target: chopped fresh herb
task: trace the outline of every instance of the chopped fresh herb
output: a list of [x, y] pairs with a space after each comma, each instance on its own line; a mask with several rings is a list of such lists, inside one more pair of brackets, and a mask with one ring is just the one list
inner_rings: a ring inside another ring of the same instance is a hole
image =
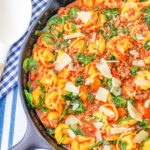
[[124, 28], [119, 28], [119, 31], [124, 34], [130, 33], [128, 28], [122, 27]]
[[28, 102], [30, 105], [31, 106], [33, 107], [31, 108], [35, 108], [35, 103], [34, 105], [32, 97], [31, 93], [30, 93], [25, 89], [24, 88], [24, 92]]
[[111, 27], [111, 23], [107, 22], [103, 25], [106, 27], [112, 28]]
[[85, 133], [79, 129], [76, 125], [71, 125], [73, 126], [69, 125], [70, 129], [77, 135], [85, 135]]
[[80, 8], [76, 6], [72, 7], [71, 6], [69, 13], [69, 15], [73, 17], [74, 19], [76, 17], [76, 13], [80, 11]]
[[150, 40], [149, 40], [145, 42], [144, 47], [145, 48], [149, 51], [150, 49]]
[[122, 149], [122, 150], [126, 150], [126, 143], [120, 140], [119, 143]]
[[112, 87], [112, 79], [110, 78], [107, 79], [107, 84], [110, 90]]
[[139, 2], [143, 2], [147, 0], [139, 0]]
[[36, 30], [34, 34], [34, 35], [39, 36], [42, 34], [42, 31], [38, 30]]
[[37, 71], [35, 71], [34, 74], [34, 76], [37, 76]]
[[147, 130], [145, 129], [150, 127], [147, 122], [148, 121], [144, 120], [140, 122], [139, 120], [137, 124], [138, 124], [138, 125], [143, 127], [143, 130]]
[[131, 73], [134, 78], [135, 76], [138, 70], [139, 71], [141, 69], [138, 65], [137, 67], [131, 68]]
[[46, 112], [51, 111], [47, 108], [43, 107], [43, 106], [45, 103], [45, 94], [43, 92], [40, 96], [40, 100], [38, 104], [39, 109], [43, 112]]
[[95, 97], [88, 93], [88, 98], [87, 99], [91, 102], [89, 103], [93, 103], [93, 101], [95, 98]]
[[112, 55], [107, 59], [108, 61], [112, 60], [116, 60], [116, 57], [113, 55]]
[[118, 35], [117, 30], [115, 26], [116, 25], [112, 25], [110, 32], [110, 36], [111, 38]]
[[54, 135], [54, 131], [56, 131], [54, 129], [46, 128], [46, 132], [50, 135]]
[[50, 18], [48, 22], [50, 27], [53, 25], [57, 25], [58, 23], [62, 23], [62, 19], [57, 16], [52, 16], [54, 17]]
[[107, 34], [103, 34], [104, 37], [107, 42], [110, 38], [111, 37]]
[[87, 43], [87, 39], [84, 43], [84, 44], [82, 48], [82, 52], [83, 54]]
[[73, 21], [71, 27], [73, 31], [73, 34], [76, 30], [76, 25]]
[[80, 75], [75, 81], [75, 86], [84, 85], [84, 81], [83, 76]]
[[70, 40], [65, 39], [61, 44], [61, 48], [64, 48], [69, 47], [69, 43], [67, 42]]
[[77, 53], [79, 54], [76, 54], [77, 58], [78, 61], [79, 59], [80, 64], [81, 64], [85, 65], [89, 63], [95, 59], [96, 59], [96, 55], [91, 55], [85, 56], [85, 55], [81, 53]]
[[42, 32], [47, 32], [51, 29], [49, 28], [51, 27], [47, 26], [43, 28]]
[[50, 39], [52, 37], [50, 33], [45, 33], [43, 37], [42, 36], [42, 41], [46, 41], [47, 44], [51, 44]]
[[67, 113], [69, 109], [69, 107], [68, 107], [65, 109], [64, 110], [62, 114], [58, 120], [58, 124], [60, 122]]
[[68, 135], [68, 133], [64, 135], [59, 142], [60, 145], [63, 141]]
[[37, 69], [38, 65], [38, 62], [31, 57], [27, 58], [26, 58], [23, 63], [23, 68], [25, 72], [26, 73], [30, 71], [30, 69], [33, 70]]
[[106, 86], [107, 80], [105, 77], [104, 79], [100, 80], [101, 84], [103, 87]]
[[101, 142], [98, 142], [94, 144], [89, 147], [89, 150], [91, 150], [95, 147], [97, 147], [101, 145], [102, 143], [103, 145], [103, 141], [99, 141]]
[[30, 92], [32, 92], [31, 84], [29, 80], [27, 83], [27, 86]]
[[103, 31], [105, 30], [101, 29], [97, 31], [97, 34], [101, 33], [102, 34], [105, 32]]
[[112, 103], [113, 101], [117, 107], [120, 107], [125, 108], [127, 104], [127, 103], [125, 99], [126, 98], [124, 98], [120, 96], [115, 96], [111, 94]]
[[[70, 101], [67, 112], [65, 112], [69, 114], [72, 113], [76, 113], [74, 114], [83, 112], [87, 109], [84, 107], [83, 108], [83, 103], [79, 96], [77, 95], [73, 95], [73, 93], [72, 92], [68, 92], [66, 95], [62, 95], [62, 97], [66, 100]], [[74, 107], [74, 106], [78, 106], [79, 107]]]
[[137, 39], [136, 35], [132, 35], [132, 37], [135, 41]]
[[45, 87], [41, 84], [39, 80], [36, 80], [37, 83], [40, 87], [42, 92], [45, 93], [46, 93]]
[[127, 118], [123, 118], [119, 119], [118, 124], [122, 124], [121, 123], [126, 121], [133, 120], [133, 118], [129, 117], [125, 117]]
[[39, 19], [38, 24], [41, 24], [41, 21]]
[[56, 36], [60, 36], [60, 32], [58, 32], [58, 31], [54, 29], [53, 32], [54, 30], [54, 35]]
[[134, 106], [134, 104], [135, 100], [131, 98], [129, 98], [129, 102]]
[[113, 144], [116, 145], [117, 141], [118, 140], [116, 140], [112, 141]]
[[102, 7], [103, 6], [99, 6], [95, 8], [94, 7], [93, 11], [99, 11]]
[[120, 11], [116, 8], [111, 8], [113, 9], [108, 9], [103, 12], [103, 13], [106, 17], [108, 21], [112, 19], [114, 19], [112, 18], [120, 14]]
[[144, 9], [144, 11], [146, 14], [144, 17], [145, 20], [147, 25], [150, 26], [150, 7], [146, 7], [148, 8]]

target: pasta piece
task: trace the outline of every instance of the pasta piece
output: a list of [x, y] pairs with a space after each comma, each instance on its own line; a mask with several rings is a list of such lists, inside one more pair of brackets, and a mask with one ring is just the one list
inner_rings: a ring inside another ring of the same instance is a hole
[[[37, 45], [41, 47], [45, 47], [53, 50], [55, 49], [55, 47], [52, 40], [49, 36], [50, 35], [46, 33], [44, 34], [45, 33], [41, 34], [41, 35], [38, 40], [37, 43]], [[48, 41], [45, 40], [45, 37], [49, 37]]]
[[115, 106], [116, 105], [110, 104], [105, 104], [101, 106], [100, 105], [99, 111], [103, 112], [107, 117], [107, 120], [110, 121], [117, 121], [119, 116], [118, 112]]
[[47, 74], [43, 76], [41, 80], [40, 79], [41, 84], [43, 84], [46, 88], [47, 86], [51, 87], [55, 85], [56, 85], [57, 79], [57, 77], [55, 73], [51, 70], [49, 70]]
[[131, 36], [134, 37], [132, 36], [136, 37], [136, 41], [140, 43], [145, 44], [146, 41], [150, 39], [150, 32], [147, 26], [139, 25], [137, 25], [133, 27], [131, 31]]
[[64, 139], [63, 140], [63, 141], [60, 140], [64, 137], [63, 136], [67, 134], [67, 132], [69, 129], [68, 125], [62, 123], [58, 124], [58, 125], [55, 129], [55, 138], [58, 144], [59, 143], [61, 142], [63, 144], [70, 144], [72, 139], [71, 138], [68, 134]]
[[144, 90], [146, 90], [150, 88], [150, 71], [144, 70], [145, 71], [140, 71], [135, 77], [134, 81], [135, 85], [139, 87]]
[[82, 51], [83, 46], [85, 42], [84, 38], [77, 38], [77, 39], [73, 41], [69, 47], [70, 49], [74, 49], [75, 50], [79, 53], [83, 52]]
[[86, 102], [88, 95], [87, 90], [85, 86], [81, 85], [80, 87], [80, 91], [79, 95], [80, 99], [84, 102]]
[[58, 92], [59, 91], [51, 91], [53, 92], [48, 92], [46, 95], [45, 99], [45, 103], [46, 107], [50, 109], [51, 110], [55, 110], [59, 112], [62, 112], [62, 106], [60, 102], [61, 98], [62, 99]]
[[150, 144], [150, 139], [146, 139], [148, 140], [144, 141], [144, 146], [143, 144], [142, 150], [149, 150]]
[[147, 64], [150, 64], [150, 56], [149, 56], [147, 57], [146, 57], [144, 61], [146, 65]]
[[103, 34], [99, 34], [96, 41], [94, 42], [90, 42], [89, 47], [89, 53], [92, 54], [98, 54], [99, 56], [103, 55], [103, 54], [105, 50], [105, 40], [103, 36], [101, 35]]
[[141, 17], [141, 12], [139, 8], [136, 3], [132, 2], [126, 2], [128, 3], [124, 3], [126, 4], [124, 5], [122, 10], [121, 15], [125, 18], [130, 22], [132, 22], [138, 19], [139, 19], [140, 15]]
[[38, 86], [32, 93], [33, 102], [37, 107], [40, 100], [41, 88]]
[[77, 138], [73, 140], [72, 139], [71, 145], [71, 149], [74, 150], [88, 150], [90, 146], [94, 144], [95, 142], [95, 138], [91, 137], [88, 137], [79, 135], [75, 137]]
[[121, 148], [120, 143], [119, 145], [120, 142], [119, 141], [125, 142], [126, 146], [126, 150], [133, 150], [137, 148], [137, 146], [134, 142], [134, 137], [137, 135], [135, 133], [127, 132], [128, 133], [124, 133], [118, 138], [116, 147], [117, 147], [118, 150], [122, 149]]

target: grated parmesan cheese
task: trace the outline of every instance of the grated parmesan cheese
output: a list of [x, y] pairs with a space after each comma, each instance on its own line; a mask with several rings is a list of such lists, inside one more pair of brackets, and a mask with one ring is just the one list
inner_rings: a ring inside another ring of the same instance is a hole
[[70, 115], [65, 121], [66, 124], [69, 125], [75, 125], [79, 123], [80, 124], [81, 123], [80, 120], [75, 117], [76, 116]]
[[70, 64], [72, 60], [69, 55], [68, 55], [65, 53], [63, 54], [59, 57], [58, 58], [55, 62], [54, 65], [55, 65], [55, 69], [58, 71], [60, 71], [69, 64]]
[[93, 123], [97, 130], [98, 130], [104, 126], [105, 125], [101, 122], [95, 122]]
[[145, 85], [146, 87], [147, 84], [147, 80], [143, 79], [145, 78], [139, 77], [135, 80], [135, 84], [138, 86]]
[[137, 50], [131, 50], [133, 51], [128, 52], [136, 58], [139, 56], [139, 52], [135, 51]]
[[145, 38], [140, 34], [136, 33], [136, 35], [137, 39], [142, 40]]
[[87, 11], [79, 11], [81, 12], [77, 12], [77, 19], [79, 19], [83, 22], [81, 23], [85, 23], [83, 24], [87, 23], [91, 18], [91, 12]]
[[142, 121], [142, 116], [140, 114], [130, 102], [128, 100], [127, 104], [127, 108], [130, 116], [134, 119], [138, 121]]
[[87, 78], [85, 82], [85, 85], [89, 85], [89, 84], [94, 82], [94, 80], [90, 78]]
[[82, 32], [78, 32], [76, 33], [75, 33], [67, 35], [64, 36], [64, 39], [70, 39], [82, 37], [85, 37], [85, 34], [80, 33]]
[[144, 104], [145, 109], [146, 108], [150, 108], [150, 99], [147, 99]]
[[134, 60], [132, 63], [133, 65], [138, 66], [145, 66], [145, 64], [143, 60]]
[[96, 38], [96, 34], [95, 31], [92, 35], [92, 39], [89, 41], [94, 42]]
[[72, 139], [74, 139], [76, 136], [74, 132], [70, 129], [68, 129], [67, 132]]
[[149, 135], [149, 133], [143, 130], [141, 131], [134, 137], [134, 141], [135, 143], [139, 143], [139, 144], [146, 139]]
[[96, 131], [95, 135], [96, 137], [96, 141], [99, 142], [103, 140], [102, 137], [101, 132], [100, 131]]
[[96, 65], [96, 68], [101, 72], [104, 77], [108, 78], [112, 78], [111, 72], [105, 60], [103, 59], [101, 59], [99, 64]]
[[106, 89], [102, 87], [100, 87], [97, 92], [96, 97], [96, 99], [101, 100], [99, 101], [106, 102], [107, 101], [107, 97], [109, 93], [110, 92]]
[[66, 91], [71, 92], [76, 95], [79, 94], [79, 89], [71, 82], [67, 82], [65, 88]]
[[111, 110], [110, 110], [102, 106], [100, 106], [99, 109], [99, 111], [103, 112], [105, 115], [111, 117], [111, 118], [115, 117], [114, 111], [113, 113]]
[[115, 127], [110, 129], [112, 130], [110, 131], [112, 135], [113, 134], [117, 134], [126, 132], [131, 130], [131, 128], [121, 127]]
[[111, 93], [112, 93], [116, 96], [120, 95], [121, 93], [121, 81], [119, 79], [112, 77], [112, 84]]

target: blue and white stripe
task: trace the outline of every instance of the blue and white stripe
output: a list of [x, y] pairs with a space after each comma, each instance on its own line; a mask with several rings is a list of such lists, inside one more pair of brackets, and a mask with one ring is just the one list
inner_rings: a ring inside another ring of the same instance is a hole
[[[19, 94], [18, 93], [18, 88], [17, 84], [18, 76], [17, 77], [18, 71], [18, 61], [21, 49], [21, 47], [27, 34], [27, 32], [26, 32], [21, 39], [12, 46], [9, 53], [6, 66], [3, 75], [2, 80], [0, 83], [0, 150], [7, 150], [13, 145], [14, 145], [20, 141], [25, 133], [27, 124], [25, 115], [22, 106]], [[32, 16], [30, 25], [28, 31], [30, 27], [41, 13], [43, 11], [47, 4], [48, 0], [32, 0]]]
[[0, 100], [0, 131], [0, 150], [7, 150], [13, 145], [19, 142], [22, 138], [25, 132], [27, 124], [25, 114], [23, 109], [22, 106], [20, 98], [18, 91], [18, 86], [16, 86], [12, 91], [7, 94], [7, 96], [4, 96], [3, 99]]

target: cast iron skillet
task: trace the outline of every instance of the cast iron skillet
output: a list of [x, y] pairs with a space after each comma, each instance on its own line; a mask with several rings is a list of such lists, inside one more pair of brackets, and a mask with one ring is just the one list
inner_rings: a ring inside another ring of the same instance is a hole
[[[35, 30], [38, 30], [43, 29], [43, 28], [50, 17], [51, 17], [56, 14], [59, 8], [67, 5], [74, 1], [75, 0], [58, 0], [60, 1], [54, 0], [49, 0], [48, 3], [48, 5], [43, 12], [39, 17], [36, 22], [31, 28], [31, 29], [28, 34], [25, 42], [24, 43], [21, 54], [19, 63], [19, 67], [18, 74], [19, 78], [18, 82], [21, 99], [25, 113], [27, 117], [27, 127], [26, 132], [22, 140], [16, 145], [9, 149], [12, 150], [27, 150], [36, 148], [40, 148], [52, 150], [56, 149], [57, 150], [61, 150], [66, 149], [62, 146], [57, 144], [55, 140], [48, 134], [47, 133], [43, 125], [39, 119], [34, 109], [33, 109], [27, 104], [23, 90], [26, 87], [28, 79], [28, 75], [24, 73], [22, 66], [24, 59], [31, 56], [33, 47], [36, 42], [38, 37], [34, 35]], [[41, 23], [41, 24], [38, 23], [39, 19]]]

